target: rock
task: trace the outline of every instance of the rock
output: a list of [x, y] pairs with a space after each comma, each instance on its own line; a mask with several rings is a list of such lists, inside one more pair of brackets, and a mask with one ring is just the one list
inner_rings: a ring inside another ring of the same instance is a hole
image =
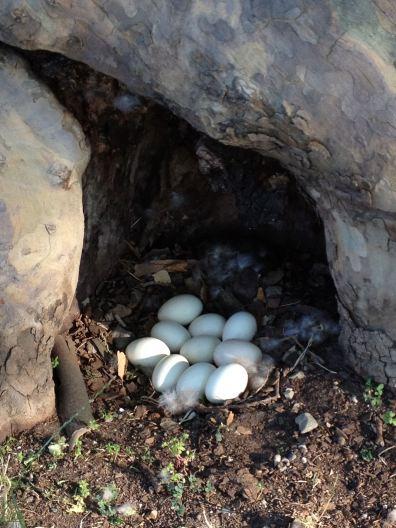
[[156, 510], [151, 510], [147, 517], [148, 520], [156, 521], [158, 518], [158, 511]]
[[318, 427], [318, 424], [314, 417], [309, 413], [306, 412], [301, 414], [295, 418], [295, 422], [298, 426], [301, 434], [305, 434], [310, 432]]
[[282, 458], [280, 454], [276, 454], [274, 457], [274, 465], [275, 467], [279, 465], [281, 462]]
[[383, 528], [395, 528], [396, 526], [396, 508], [395, 508], [389, 512], [383, 525]]
[[306, 528], [306, 524], [296, 519], [291, 523], [290, 528]]
[[284, 391], [284, 397], [288, 400], [292, 400], [294, 396], [294, 390], [291, 388], [286, 388]]
[[89, 150], [81, 129], [77, 122], [58, 102], [44, 83], [37, 80], [22, 59], [9, 49], [0, 48], [0, 78], [1, 94], [0, 121], [0, 376], [0, 441], [11, 432], [15, 434], [22, 429], [48, 419], [54, 414], [55, 406], [50, 355], [54, 337], [61, 327], [74, 298], [83, 243], [84, 220], [83, 216], [81, 178], [89, 159]]

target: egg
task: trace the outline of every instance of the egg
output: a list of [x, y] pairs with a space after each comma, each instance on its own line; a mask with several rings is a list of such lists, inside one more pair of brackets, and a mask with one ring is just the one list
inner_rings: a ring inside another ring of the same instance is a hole
[[213, 364], [205, 362], [200, 362], [191, 366], [184, 371], [178, 380], [176, 386], [176, 391], [178, 395], [185, 399], [189, 400], [193, 399], [199, 400], [200, 397], [204, 395], [207, 381], [210, 375], [216, 368]]
[[230, 339], [219, 344], [214, 351], [213, 358], [215, 364], [219, 366], [231, 363], [238, 363], [242, 365], [246, 368], [261, 361], [262, 357], [262, 352], [257, 346], [250, 342], [237, 339]]
[[171, 352], [178, 352], [184, 343], [192, 337], [185, 327], [178, 323], [173, 321], [161, 321], [156, 323], [151, 330], [150, 335], [155, 338], [159, 339], [165, 343], [169, 348]]
[[177, 354], [172, 354], [172, 355], [165, 357], [158, 362], [154, 369], [152, 376], [152, 383], [155, 390], [162, 393], [172, 390], [176, 385], [179, 378], [182, 374], [190, 366], [186, 358]]
[[169, 347], [162, 341], [153, 337], [145, 337], [132, 341], [126, 348], [126, 354], [128, 359], [132, 364], [140, 369], [147, 374], [150, 374], [158, 362], [165, 356], [169, 356], [170, 352]]
[[202, 335], [213, 336], [221, 338], [223, 331], [224, 326], [226, 321], [224, 317], [218, 314], [210, 313], [208, 314], [201, 315], [192, 321], [189, 327], [189, 331], [192, 336], [198, 336]]
[[212, 403], [219, 404], [223, 403], [227, 400], [233, 399], [237, 397], [246, 389], [248, 381], [248, 374], [246, 370], [242, 365], [235, 363], [230, 363], [230, 364], [219, 366], [209, 377], [205, 389], [205, 395], [208, 401]]
[[212, 336], [196, 336], [185, 342], [180, 351], [181, 355], [185, 356], [190, 363], [207, 362], [213, 362], [213, 354], [216, 347], [220, 344], [220, 340], [216, 337]]
[[257, 330], [257, 325], [256, 320], [253, 315], [248, 312], [244, 311], [240, 311], [232, 315], [226, 322], [223, 331], [222, 337], [224, 341], [232, 339], [238, 339], [242, 340], [249, 341], [253, 338]]
[[159, 310], [158, 315], [158, 319], [161, 321], [168, 320], [177, 322], [183, 325], [186, 325], [190, 323], [201, 314], [203, 307], [202, 301], [198, 297], [188, 294], [184, 294], [173, 297], [164, 303]]

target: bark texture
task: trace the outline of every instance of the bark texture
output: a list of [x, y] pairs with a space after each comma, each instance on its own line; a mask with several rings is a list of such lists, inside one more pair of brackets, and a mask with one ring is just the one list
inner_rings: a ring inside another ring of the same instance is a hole
[[0, 439], [48, 418], [54, 414], [54, 396], [50, 356], [53, 340], [73, 299], [76, 286], [83, 239], [83, 219], [81, 199], [81, 176], [89, 159], [89, 151], [79, 125], [61, 106], [44, 85], [35, 80], [23, 61], [12, 52], [0, 49], [0, 82], [1, 88], [0, 123], [0, 328]]
[[359, 372], [395, 386], [396, 273], [394, 263], [396, 196], [395, 158], [396, 154], [396, 74], [394, 63], [396, 52], [396, 6], [387, 0], [239, 0], [224, 2], [213, 0], [171, 0], [164, 2], [117, 0], [73, 1], [5, 0], [0, 11], [0, 38], [13, 45], [25, 48], [52, 50], [81, 61], [122, 81], [133, 91], [155, 99], [186, 119], [196, 128], [225, 143], [250, 148], [279, 160], [299, 178], [300, 183], [316, 202], [326, 227], [329, 259], [338, 291], [343, 327], [342, 340], [351, 362]]

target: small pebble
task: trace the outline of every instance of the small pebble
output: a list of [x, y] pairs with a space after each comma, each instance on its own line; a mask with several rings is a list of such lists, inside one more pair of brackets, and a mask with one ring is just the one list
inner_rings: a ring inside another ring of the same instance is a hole
[[384, 524], [384, 528], [394, 528], [396, 525], [396, 508], [395, 508], [389, 512], [387, 516]]
[[303, 413], [301, 414], [295, 418], [295, 422], [298, 426], [301, 434], [305, 434], [310, 432], [318, 427], [318, 424], [314, 417], [309, 413]]
[[298, 447], [298, 449], [302, 450], [300, 451], [307, 452], [308, 450], [308, 449], [306, 445], [307, 444], [299, 444]]
[[147, 517], [149, 520], [153, 520], [153, 521], [157, 520], [158, 516], [158, 511], [156, 510], [152, 510]]
[[307, 464], [308, 461], [306, 457], [302, 457], [301, 461], [302, 461], [303, 464]]
[[298, 413], [300, 409], [302, 404], [299, 402], [294, 404], [291, 410], [291, 412], [296, 413]]
[[274, 457], [274, 466], [276, 466], [280, 464], [282, 459], [280, 454], [276, 454]]
[[358, 399], [356, 395], [352, 395], [350, 399], [351, 399], [351, 402], [356, 404], [357, 402], [358, 404]]
[[293, 389], [291, 388], [286, 388], [284, 392], [284, 397], [288, 400], [292, 400], [295, 394]]
[[290, 526], [290, 528], [305, 528], [306, 525], [301, 522], [300, 521], [296, 519], [297, 520], [294, 520]]
[[286, 459], [290, 462], [294, 461], [296, 458], [296, 454], [292, 451], [288, 453]]

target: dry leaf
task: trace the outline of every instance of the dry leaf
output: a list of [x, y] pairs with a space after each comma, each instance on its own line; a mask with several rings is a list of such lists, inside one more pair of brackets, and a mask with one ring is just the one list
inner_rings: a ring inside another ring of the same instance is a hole
[[167, 270], [161, 270], [153, 274], [153, 278], [155, 283], [160, 284], [171, 284], [171, 278]]
[[257, 291], [256, 298], [257, 300], [261, 302], [265, 302], [265, 296], [264, 291], [262, 287], [259, 287]]
[[230, 411], [227, 417], [226, 424], [228, 428], [233, 422], [234, 418], [234, 413], [231, 411]]
[[124, 378], [126, 370], [127, 364], [127, 358], [125, 353], [121, 351], [117, 351], [117, 371], [118, 375], [121, 380]]
[[161, 270], [165, 270], [169, 272], [186, 272], [190, 267], [197, 262], [194, 260], [184, 260], [161, 259], [152, 261], [140, 263], [135, 265], [134, 272], [137, 277], [141, 277], [147, 275], [151, 275]]

